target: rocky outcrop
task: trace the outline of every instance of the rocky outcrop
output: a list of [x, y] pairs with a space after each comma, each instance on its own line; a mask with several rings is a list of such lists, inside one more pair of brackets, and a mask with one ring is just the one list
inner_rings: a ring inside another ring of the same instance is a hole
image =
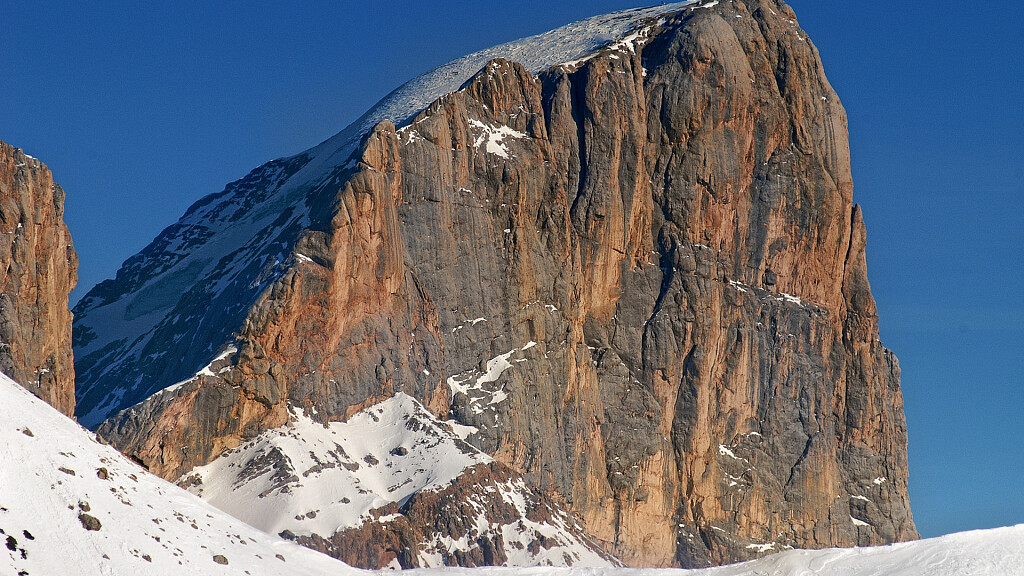
[[317, 423], [296, 408], [285, 427], [270, 430], [187, 474], [177, 483], [210, 503], [261, 530], [291, 539], [363, 568], [506, 565], [524, 567], [539, 565], [594, 567], [614, 565], [616, 561], [585, 533], [578, 523], [545, 496], [528, 485], [522, 477], [462, 440], [473, 429], [438, 420], [418, 402], [406, 394], [400, 394], [362, 410], [345, 422]]
[[77, 282], [77, 258], [68, 229], [63, 220], [64, 191], [54, 181], [49, 169], [39, 161], [20, 150], [0, 141], [0, 370], [66, 415], [73, 415], [75, 407], [74, 371], [71, 342], [71, 315], [68, 305], [68, 295]]
[[[467, 439], [573, 513], [605, 550], [634, 566], [697, 566], [742, 560], [787, 547], [862, 546], [916, 538], [907, 495], [906, 435], [897, 361], [878, 341], [877, 316], [866, 277], [864, 223], [853, 201], [845, 112], [825, 77], [817, 53], [786, 4], [773, 0], [745, 0], [689, 6], [643, 25], [586, 58], [547, 68], [536, 75], [513, 61], [494, 59], [459, 90], [435, 102], [399, 129], [384, 121], [365, 136], [353, 161], [336, 174], [332, 197], [318, 187], [313, 217], [290, 251], [287, 269], [256, 298], [223, 361], [187, 382], [107, 421], [99, 432], [167, 478], [174, 478], [286, 420], [291, 405], [323, 421], [339, 420], [400, 391], [416, 398], [437, 415], [477, 428]], [[345, 542], [315, 542], [324, 550]]]
[[579, 524], [500, 463], [474, 466], [441, 490], [418, 492], [403, 504], [392, 504], [372, 511], [372, 519], [361, 526], [340, 531], [328, 539], [316, 535], [293, 537], [299, 543], [337, 558], [351, 565], [367, 569], [459, 566], [470, 567], [493, 566], [570, 566], [585, 567], [619, 565], [618, 561], [590, 538]]

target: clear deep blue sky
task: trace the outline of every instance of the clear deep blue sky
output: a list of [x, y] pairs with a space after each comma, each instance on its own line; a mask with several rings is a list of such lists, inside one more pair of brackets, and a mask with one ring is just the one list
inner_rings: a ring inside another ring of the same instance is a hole
[[[1017, 4], [1007, 0], [867, 3], [792, 0], [799, 19], [821, 51], [827, 74], [849, 111], [856, 200], [862, 204], [868, 228], [869, 273], [881, 318], [882, 339], [901, 359], [910, 441], [911, 499], [919, 529], [925, 537], [967, 529], [1024, 523], [1024, 416], [1024, 64], [1024, 18]], [[79, 297], [174, 221], [196, 200], [272, 158], [297, 153], [336, 133], [392, 89], [421, 72], [466, 53], [601, 13], [639, 5], [626, 0], [562, 3], [549, 1], [227, 2], [31, 2], [7, 0], [0, 47], [0, 138], [47, 162], [67, 192], [66, 214], [81, 260]]]

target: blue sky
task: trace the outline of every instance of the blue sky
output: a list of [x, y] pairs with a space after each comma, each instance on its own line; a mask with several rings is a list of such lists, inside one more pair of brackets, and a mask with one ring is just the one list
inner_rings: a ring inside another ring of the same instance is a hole
[[[872, 4], [794, 0], [791, 5], [821, 51], [827, 74], [849, 111], [856, 200], [863, 206], [868, 229], [869, 273], [881, 318], [882, 339], [901, 359], [910, 441], [912, 507], [923, 535], [1024, 522], [1024, 443], [1020, 440], [1024, 394], [1024, 67], [1024, 17], [1016, 4], [1003, 0], [980, 3], [909, 1]], [[0, 138], [47, 162], [67, 192], [66, 216], [81, 258], [79, 297], [179, 217], [191, 203], [269, 159], [297, 153], [336, 133], [386, 93], [419, 73], [470, 51], [550, 29], [580, 18], [637, 5], [627, 1], [580, 2], [518, 1], [241, 3], [30, 2], [11, 0], [5, 6], [4, 33], [0, 35]]]

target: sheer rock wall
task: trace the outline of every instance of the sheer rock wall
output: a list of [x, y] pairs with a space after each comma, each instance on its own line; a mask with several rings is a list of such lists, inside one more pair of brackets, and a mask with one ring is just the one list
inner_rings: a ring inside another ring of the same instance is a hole
[[71, 341], [71, 315], [68, 305], [68, 295], [77, 282], [77, 258], [68, 229], [63, 220], [64, 191], [54, 182], [50, 170], [40, 161], [25, 154], [20, 150], [0, 141], [0, 370], [63, 413], [72, 416], [75, 408], [74, 372]]
[[907, 492], [906, 432], [897, 359], [878, 340], [877, 317], [866, 274], [862, 211], [854, 205], [845, 112], [825, 77], [816, 51], [784, 2], [745, 0], [687, 9], [658, 22], [636, 41], [613, 44], [584, 61], [554, 67], [535, 76], [516, 63], [495, 59], [457, 92], [438, 100], [401, 130], [382, 122], [363, 142], [361, 157], [324, 215], [303, 234], [294, 250], [295, 264], [253, 306], [224, 367], [108, 420], [100, 432], [167, 478], [175, 478], [261, 431], [284, 424], [287, 402], [313, 409], [320, 419], [341, 419], [400, 390], [416, 397], [437, 414], [479, 429], [469, 439], [572, 513], [604, 548], [632, 566], [697, 566], [742, 560], [787, 547], [863, 546], [916, 538]]

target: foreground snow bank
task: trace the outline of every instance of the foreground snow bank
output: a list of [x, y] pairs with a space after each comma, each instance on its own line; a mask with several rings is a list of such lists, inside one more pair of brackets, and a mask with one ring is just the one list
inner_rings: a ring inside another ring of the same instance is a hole
[[91, 434], [0, 373], [0, 541], [7, 545], [0, 552], [0, 574], [39, 576], [64, 574], [119, 575], [143, 573], [148, 576], [189, 574], [330, 575], [356, 574], [360, 571], [318, 553], [268, 535], [230, 517], [192, 495], [152, 475], [111, 448], [97, 443]]
[[[791, 550], [742, 564], [699, 570], [645, 569], [563, 569], [541, 568], [518, 569], [496, 568], [443, 570], [445, 576], [802, 576], [818, 575], [841, 576], [1007, 576], [1024, 574], [1024, 524], [1013, 527], [958, 533], [937, 538], [879, 547], [846, 549], [806, 550]], [[414, 570], [410, 576], [440, 576], [440, 570]]]

